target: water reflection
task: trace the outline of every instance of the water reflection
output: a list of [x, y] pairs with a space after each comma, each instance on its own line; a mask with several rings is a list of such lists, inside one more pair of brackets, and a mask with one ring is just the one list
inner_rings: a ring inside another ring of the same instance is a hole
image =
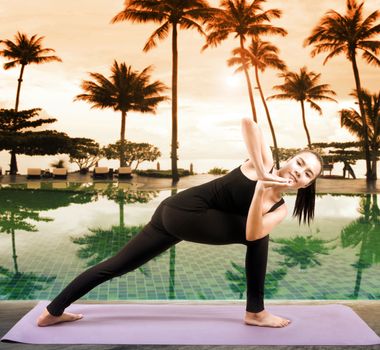
[[55, 276], [47, 276], [42, 274], [30, 273], [25, 273], [17, 271], [12, 271], [4, 267], [0, 266], [0, 300], [23, 300], [36, 299], [36, 293], [42, 290], [46, 290], [49, 286], [55, 279]]
[[[173, 245], [173, 246], [169, 248], [169, 255], [170, 253], [169, 262], [169, 292], [168, 299], [176, 299], [175, 279], [175, 275], [176, 255], [176, 245]], [[171, 191], [171, 196], [175, 195], [177, 192], [177, 188], [173, 188]]]
[[[7, 233], [11, 235], [11, 260], [7, 260], [0, 245], [0, 299], [40, 299], [38, 292], [51, 288], [63, 278], [58, 275], [44, 275], [41, 270], [30, 264], [28, 273], [19, 271], [16, 250], [16, 232], [30, 232], [39, 237], [39, 228], [41, 223], [53, 224], [55, 210], [75, 204], [83, 204], [89, 213], [94, 210], [93, 205], [101, 200], [112, 205], [112, 212], [118, 223], [104, 227], [86, 226], [78, 227], [70, 236], [69, 244], [73, 244], [76, 257], [88, 267], [92, 266], [114, 255], [143, 228], [148, 221], [164, 192], [154, 191], [138, 191], [129, 187], [119, 187], [112, 183], [82, 184], [68, 183], [65, 189], [56, 190], [41, 183], [40, 189], [29, 189], [25, 186], [19, 185], [15, 187], [9, 186], [0, 189], [0, 233]], [[316, 215], [316, 223], [327, 222], [307, 233], [300, 234], [297, 220], [287, 220], [286, 233], [278, 237], [271, 235], [270, 249], [277, 257], [277, 262], [270, 261], [265, 286], [266, 298], [282, 297], [288, 285], [297, 282], [297, 275], [312, 269], [313, 278], [319, 283], [326, 279], [325, 270], [336, 265], [336, 284], [333, 292], [321, 288], [316, 295], [309, 289], [307, 299], [336, 299], [337, 291], [340, 287], [339, 299], [356, 298], [379, 299], [380, 283], [371, 269], [380, 262], [380, 247], [379, 210], [376, 194], [353, 195], [318, 195], [317, 200], [322, 202], [325, 207], [330, 208], [337, 204], [336, 199], [343, 202], [347, 208], [356, 206], [357, 214], [350, 219], [333, 212], [328, 218]], [[197, 252], [188, 259], [200, 266], [196, 272], [206, 275], [211, 271], [213, 276], [223, 276], [217, 280], [204, 278], [205, 284], [193, 292], [191, 299], [211, 299], [215, 294], [217, 299], [245, 299], [246, 285], [243, 249], [239, 256], [231, 254], [231, 246], [225, 246], [225, 251], [219, 250], [218, 255], [222, 254], [225, 262], [224, 266], [216, 264], [216, 252], [210, 245], [209, 256], [202, 256], [201, 259], [210, 258], [208, 265], [198, 259]], [[195, 243], [186, 242], [186, 246], [175, 245], [151, 261], [160, 265], [160, 272], [169, 278], [164, 283], [167, 299], [177, 299], [177, 295], [184, 295], [187, 290], [183, 283], [185, 277], [182, 271], [184, 262], [177, 258], [177, 250], [193, 247]], [[132, 224], [131, 216], [136, 209], [132, 204], [147, 204], [153, 201], [158, 202], [153, 205], [143, 224]], [[136, 270], [147, 279], [153, 279], [154, 275], [148, 262]], [[300, 299], [306, 298], [302, 295], [290, 288], [288, 294]], [[353, 279], [348, 276], [347, 269], [354, 269], [357, 276]], [[22, 254], [28, 254], [28, 260], [33, 256], [33, 252], [25, 250]], [[175, 194], [177, 189], [173, 189], [163, 197]], [[291, 204], [293, 199], [289, 196], [286, 200]], [[73, 257], [67, 256], [66, 260], [70, 261]], [[12, 261], [13, 271], [8, 265]], [[197, 278], [186, 275], [186, 279]], [[330, 229], [331, 221], [335, 229]], [[368, 270], [367, 279], [363, 278]], [[49, 233], [53, 239], [55, 234]], [[213, 290], [212, 296], [208, 291]]]
[[[379, 216], [380, 214], [376, 194], [367, 194], [360, 199], [359, 211], [362, 216], [351, 222], [349, 225], [345, 226], [341, 232], [341, 244], [343, 248], [356, 247], [360, 247], [359, 252], [355, 255], [359, 258], [350, 266], [357, 269], [354, 290], [347, 296], [352, 299], [357, 299], [358, 297], [361, 285], [362, 277], [364, 270], [380, 262], [380, 233]], [[367, 299], [374, 299], [379, 297], [379, 295], [367, 294]]]
[[[113, 256], [128, 242], [137, 234], [141, 231], [144, 225], [132, 226], [125, 226], [124, 211], [125, 204], [134, 203], [146, 203], [156, 197], [159, 191], [130, 191], [116, 187], [109, 183], [102, 187], [97, 189], [97, 196], [104, 196], [109, 200], [118, 204], [119, 214], [119, 225], [108, 229], [92, 228], [87, 229], [92, 233], [78, 238], [71, 238], [72, 242], [81, 246], [77, 253], [80, 258], [86, 260], [86, 266], [89, 267], [99, 263], [104, 260]], [[146, 276], [151, 276], [145, 264], [138, 269]]]
[[28, 232], [39, 232], [35, 223], [52, 221], [53, 219], [45, 216], [41, 216], [40, 212], [58, 208], [63, 206], [67, 206], [71, 203], [89, 203], [92, 199], [92, 195], [88, 193], [64, 192], [52, 193], [48, 191], [32, 190], [28, 190], [18, 185], [18, 189], [7, 187], [0, 190], [0, 233], [10, 234], [12, 243], [12, 251], [13, 271], [0, 265], [0, 295], [1, 299], [34, 299], [34, 294], [38, 291], [48, 288], [50, 283], [54, 281], [56, 277], [35, 273], [24, 273], [19, 271], [16, 249], [16, 232], [20, 230]]

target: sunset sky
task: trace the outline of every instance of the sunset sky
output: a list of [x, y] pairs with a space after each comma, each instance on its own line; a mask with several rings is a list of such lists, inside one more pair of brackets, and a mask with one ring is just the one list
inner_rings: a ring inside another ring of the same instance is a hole
[[[88, 72], [97, 72], [109, 77], [110, 67], [115, 59], [140, 70], [149, 65], [155, 65], [151, 78], [160, 80], [170, 87], [171, 83], [171, 35], [148, 53], [141, 52], [144, 44], [157, 25], [153, 24], [132, 24], [128, 22], [110, 24], [111, 19], [124, 8], [122, 0], [83, 0], [79, 1], [23, 0], [6, 1], [0, 0], [1, 39], [13, 39], [17, 31], [44, 36], [43, 47], [53, 48], [63, 62], [26, 66], [20, 97], [20, 109], [42, 107], [44, 115], [55, 117], [59, 121], [48, 127], [64, 132], [73, 137], [89, 137], [104, 145], [115, 141], [119, 138], [120, 126], [120, 113], [109, 110], [91, 109], [89, 103], [72, 101], [81, 91], [80, 86], [81, 80], [89, 78]], [[178, 94], [179, 146], [178, 155], [180, 159], [245, 159], [246, 153], [240, 130], [240, 119], [245, 116], [251, 117], [250, 107], [245, 81], [241, 73], [234, 74], [234, 69], [227, 67], [226, 61], [238, 43], [232, 36], [218, 47], [199, 52], [205, 40], [194, 30], [181, 30], [178, 37], [179, 53], [179, 89]], [[282, 19], [273, 20], [272, 24], [285, 28], [289, 34], [285, 37], [265, 37], [280, 48], [280, 56], [291, 70], [297, 70], [305, 65], [312, 71], [322, 74], [320, 83], [328, 83], [337, 94], [338, 103], [322, 103], [323, 117], [307, 107], [307, 120], [313, 142], [343, 141], [352, 139], [348, 132], [340, 128], [338, 112], [341, 108], [356, 107], [349, 94], [355, 86], [351, 65], [343, 56], [339, 56], [322, 65], [325, 55], [310, 58], [311, 47], [303, 48], [303, 42], [323, 14], [331, 8], [344, 14], [345, 0], [271, 0], [266, 3], [264, 9], [277, 8], [283, 11]], [[169, 158], [171, 137], [171, 102], [167, 101], [159, 105], [156, 115], [132, 113], [128, 114], [126, 125], [126, 138], [131, 141], [152, 143], [162, 151], [162, 158]], [[280, 147], [306, 147], [306, 137], [302, 124], [299, 103], [288, 101], [270, 101], [269, 105]], [[0, 108], [14, 108], [19, 67], [5, 71], [0, 68]], [[363, 86], [374, 92], [379, 92], [380, 70], [359, 59], [359, 69]], [[282, 83], [275, 71], [269, 70], [260, 76], [266, 97], [273, 94], [272, 86]], [[265, 114], [256, 91], [256, 102], [258, 106], [258, 118], [267, 140], [271, 144], [271, 137]], [[378, 1], [366, 0], [363, 14], [368, 15], [379, 7]], [[0, 152], [0, 166], [8, 169], [9, 157], [7, 152]], [[210, 5], [217, 6], [220, 1], [210, 1]], [[0, 58], [1, 67], [5, 61]]]

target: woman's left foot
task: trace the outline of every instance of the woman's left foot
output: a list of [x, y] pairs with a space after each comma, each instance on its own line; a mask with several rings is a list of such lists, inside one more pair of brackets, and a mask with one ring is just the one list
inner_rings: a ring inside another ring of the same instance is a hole
[[274, 315], [265, 310], [261, 311], [262, 312], [256, 313], [246, 312], [246, 315], [244, 320], [246, 324], [251, 325], [265, 327], [284, 327], [290, 324], [291, 321], [287, 319], [277, 316]]
[[78, 320], [84, 317], [83, 316], [82, 314], [76, 314], [65, 312], [62, 315], [58, 316], [54, 316], [50, 314], [46, 308], [45, 309], [42, 314], [38, 317], [37, 322], [36, 322], [39, 327], [44, 327], [63, 322], [70, 322]]

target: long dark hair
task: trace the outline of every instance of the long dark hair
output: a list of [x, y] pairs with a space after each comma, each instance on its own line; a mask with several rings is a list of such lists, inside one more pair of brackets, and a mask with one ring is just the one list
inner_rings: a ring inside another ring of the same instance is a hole
[[319, 161], [321, 165], [321, 171], [311, 183], [305, 188], [300, 188], [298, 189], [294, 208], [293, 213], [293, 217], [297, 217], [300, 225], [302, 220], [305, 225], [307, 223], [310, 227], [310, 222], [314, 217], [315, 202], [316, 188], [316, 180], [322, 172], [323, 168], [323, 161], [320, 155], [316, 152], [312, 150], [308, 149], [304, 149], [297, 153], [293, 157], [301, 153], [308, 152], [314, 154]]

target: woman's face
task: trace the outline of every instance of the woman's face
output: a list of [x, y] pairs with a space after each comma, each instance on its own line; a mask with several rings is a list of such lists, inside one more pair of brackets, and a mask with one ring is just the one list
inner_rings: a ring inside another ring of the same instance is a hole
[[321, 165], [317, 157], [313, 153], [309, 152], [303, 152], [296, 155], [289, 159], [285, 165], [279, 169], [278, 174], [279, 176], [292, 179], [293, 180], [289, 187], [295, 189], [307, 187], [320, 173], [321, 169]]

